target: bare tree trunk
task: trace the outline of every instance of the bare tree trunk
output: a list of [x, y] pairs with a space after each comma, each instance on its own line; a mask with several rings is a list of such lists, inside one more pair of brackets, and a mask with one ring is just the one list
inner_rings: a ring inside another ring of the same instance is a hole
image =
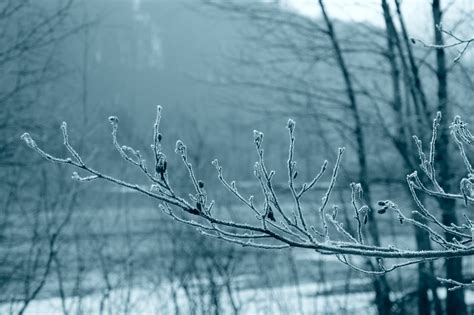
[[297, 263], [295, 258], [293, 250], [290, 248], [288, 254], [288, 261], [292, 278], [294, 282], [294, 284], [296, 288], [297, 299], [298, 313], [302, 315], [304, 315], [303, 299], [303, 295], [302, 295], [299, 276]]
[[[323, 0], [319, 0], [319, 3], [327, 29], [327, 32], [333, 48], [338, 66], [342, 74], [346, 89], [346, 93], [349, 99], [350, 110], [353, 117], [356, 142], [358, 151], [357, 153], [359, 168], [359, 174], [358, 179], [365, 194], [367, 203], [371, 206], [371, 198], [370, 189], [368, 181], [368, 167], [366, 157], [366, 149], [362, 126], [362, 122], [360, 113], [353, 86], [353, 81], [347, 66], [338, 40], [334, 30], [333, 24], [327, 13]], [[392, 303], [390, 299], [390, 289], [386, 277], [382, 275], [374, 277], [374, 287], [376, 295], [376, 302], [378, 313], [381, 315], [390, 314]], [[369, 232], [375, 245], [380, 245], [379, 233], [373, 212], [371, 210], [368, 215], [371, 222], [369, 226]]]
[[212, 266], [208, 265], [207, 268], [209, 283], [209, 287], [210, 309], [212, 309], [212, 313], [215, 315], [219, 315], [221, 313], [220, 310], [220, 290], [219, 286], [216, 282], [215, 275]]
[[[436, 290], [437, 288], [437, 281], [434, 275], [434, 267], [433, 262], [425, 262], [418, 265], [418, 314], [423, 315], [430, 315], [432, 306], [433, 304], [436, 315], [442, 315], [442, 310], [441, 303]], [[421, 229], [415, 228], [415, 234], [417, 245], [417, 249], [422, 250], [430, 250], [432, 248], [428, 234]], [[426, 224], [426, 219], [418, 215], [414, 215], [413, 218], [421, 223]], [[432, 293], [432, 302], [430, 302], [428, 295], [429, 289]]]
[[[390, 66], [393, 94], [393, 102], [392, 107], [396, 115], [399, 122], [398, 127], [393, 137], [391, 136], [396, 148], [403, 158], [405, 166], [409, 169], [413, 169], [416, 164], [410, 158], [410, 147], [407, 141], [408, 136], [411, 132], [409, 124], [405, 124], [406, 120], [403, 114], [403, 106], [409, 106], [409, 104], [403, 104], [401, 94], [399, 66], [397, 60], [396, 49], [397, 45], [400, 46], [398, 34], [392, 19], [390, 8], [386, 0], [382, 0], [381, 4], [385, 20], [387, 36], [387, 58]], [[423, 263], [418, 265], [418, 313], [421, 315], [431, 315], [431, 306], [428, 295], [428, 291], [431, 290], [433, 298], [433, 303], [435, 307], [435, 314], [440, 315], [442, 311], [436, 288], [436, 280], [433, 271], [433, 262]], [[415, 236], [418, 250], [430, 250], [432, 248], [428, 233], [415, 227]], [[418, 71], [412, 60], [413, 75], [419, 82]], [[403, 18], [397, 1], [397, 10], [400, 22], [403, 22]], [[426, 223], [424, 218], [420, 216], [413, 216], [415, 220]], [[399, 47], [400, 59], [403, 64], [404, 55], [401, 47]], [[415, 86], [420, 90], [418, 94], [424, 96], [420, 83]], [[406, 33], [403, 23], [401, 23], [404, 34], [406, 38]], [[409, 50], [410, 61], [414, 57]], [[416, 105], [417, 99], [413, 95], [413, 101]], [[412, 201], [414, 209], [418, 206]], [[422, 96], [421, 101], [425, 101]]]
[[[453, 175], [452, 173], [449, 138], [450, 140], [449, 127], [449, 123], [447, 119], [442, 119], [440, 126], [440, 133], [438, 147], [438, 152], [442, 152], [442, 155], [437, 156], [440, 184], [447, 191], [451, 191], [454, 186], [452, 180]], [[446, 117], [451, 117], [450, 107], [448, 103], [448, 73], [446, 65], [446, 58], [444, 49], [436, 49], [436, 72], [438, 83], [438, 111], [442, 112]], [[462, 289], [447, 292], [446, 305], [446, 314], [467, 314], [466, 305], [464, 299], [464, 290]], [[455, 200], [442, 198], [438, 200], [442, 213], [442, 222], [446, 225], [457, 224], [456, 211], [456, 204]], [[444, 40], [441, 31], [439, 27], [442, 22], [442, 12], [440, 0], [433, 0], [432, 6], [435, 40], [435, 45], [444, 45]], [[446, 259], [446, 278], [463, 282], [462, 258]], [[448, 233], [445, 237], [449, 240], [453, 236]]]
[[417, 64], [416, 64], [414, 55], [411, 47], [410, 42], [402, 13], [401, 14], [400, 2], [399, 0], [395, 0], [396, 8], [402, 33], [402, 38], [406, 48], [411, 71], [412, 73], [412, 82], [416, 89], [419, 100], [419, 105], [415, 100], [415, 110], [419, 116], [418, 122], [423, 124], [424, 123], [429, 123], [426, 125], [430, 126], [429, 121], [430, 114], [427, 101], [421, 81]]

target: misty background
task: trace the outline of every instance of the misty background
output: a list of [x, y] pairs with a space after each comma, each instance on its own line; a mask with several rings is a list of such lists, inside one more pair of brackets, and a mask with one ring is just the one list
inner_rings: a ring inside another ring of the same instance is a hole
[[[20, 141], [20, 135], [28, 130], [43, 149], [61, 157], [67, 155], [59, 127], [66, 120], [71, 142], [91, 167], [143, 186], [146, 179], [122, 159], [113, 147], [108, 116], [119, 116], [119, 141], [140, 150], [152, 162], [151, 144], [157, 104], [164, 107], [161, 127], [163, 150], [167, 156], [171, 183], [185, 196], [192, 190], [187, 171], [174, 151], [178, 138], [187, 145], [191, 163], [218, 210], [234, 221], [251, 217], [219, 182], [211, 161], [217, 157], [224, 169], [225, 177], [236, 181], [243, 194], [262, 200], [254, 173], [255, 153], [253, 129], [265, 133], [265, 159], [275, 172], [275, 186], [287, 204], [292, 200], [287, 187], [288, 132], [285, 127], [289, 118], [296, 120], [296, 155], [300, 182], [311, 181], [326, 158], [333, 167], [338, 147], [347, 147], [331, 204], [338, 204], [350, 220], [350, 183], [363, 181], [370, 189], [369, 203], [390, 198], [408, 210], [414, 207], [406, 188], [406, 175], [419, 167], [417, 149], [410, 136], [415, 133], [425, 142], [431, 135], [431, 125], [439, 103], [439, 78], [435, 51], [419, 43], [407, 45], [390, 55], [390, 38], [380, 1], [327, 1], [326, 8], [331, 18], [354, 85], [360, 121], [354, 121], [345, 83], [317, 1], [97, 0], [54, 1], [2, 0], [0, 4], [0, 203], [0, 314], [413, 314], [427, 308], [427, 314], [450, 314], [443, 285], [429, 284], [434, 274], [444, 274], [445, 261], [428, 264], [423, 272], [414, 266], [377, 278], [346, 269], [336, 258], [298, 249], [263, 251], [207, 238], [193, 228], [174, 221], [160, 212], [157, 202], [102, 182], [79, 183], [70, 179], [73, 170], [42, 160]], [[446, 48], [449, 110], [444, 118], [449, 122], [456, 113], [472, 122], [474, 90], [474, 50], [467, 50], [459, 63], [452, 62], [460, 52]], [[399, 16], [403, 17], [409, 37], [428, 43], [435, 42], [431, 0], [403, 1], [397, 16], [395, 1], [388, 1], [398, 34], [402, 34]], [[411, 228], [390, 217], [375, 214], [369, 219], [379, 225], [368, 234], [382, 243], [412, 248], [428, 243]], [[474, 4], [471, 0], [442, 1], [443, 26], [465, 39], [474, 36]], [[310, 209], [317, 209], [330, 178], [327, 174], [306, 200]], [[473, 311], [474, 291], [468, 289], [452, 297], [468, 315]], [[467, 281], [474, 279], [474, 260], [470, 257], [459, 260], [460, 276]], [[448, 165], [451, 183], [465, 172], [460, 158], [455, 156]], [[400, 82], [400, 110], [395, 105], [394, 82]], [[444, 206], [428, 200], [435, 213], [441, 214]], [[365, 174], [361, 179], [360, 155], [367, 159]], [[356, 131], [361, 130], [366, 146], [362, 152]], [[395, 60], [401, 76], [395, 80], [391, 61]], [[459, 202], [457, 216], [463, 213]], [[388, 307], [376, 301], [388, 301]]]

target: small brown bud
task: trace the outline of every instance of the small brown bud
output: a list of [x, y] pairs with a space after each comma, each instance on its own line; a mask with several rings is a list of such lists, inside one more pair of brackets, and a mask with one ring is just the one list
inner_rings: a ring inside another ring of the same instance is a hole
[[386, 206], [382, 208], [377, 211], [379, 214], [383, 214], [387, 211], [388, 207]]
[[164, 175], [166, 171], [167, 167], [167, 163], [166, 156], [162, 153], [160, 152], [157, 157], [155, 169], [157, 173], [157, 175], [158, 173], [163, 181], [164, 179]]
[[271, 208], [270, 208], [267, 215], [268, 219], [274, 222], [276, 221], [275, 218], [274, 214]]
[[200, 215], [200, 211], [194, 208], [191, 208], [186, 211], [194, 215]]

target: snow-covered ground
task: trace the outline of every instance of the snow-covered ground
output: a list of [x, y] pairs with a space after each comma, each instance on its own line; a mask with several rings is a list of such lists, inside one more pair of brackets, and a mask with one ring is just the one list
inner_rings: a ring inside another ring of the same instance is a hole
[[[235, 299], [239, 302], [240, 314], [305, 314], [305, 312], [313, 314], [340, 314], [343, 309], [346, 314], [375, 314], [375, 309], [371, 304], [374, 297], [373, 293], [361, 293], [326, 295], [313, 295], [318, 284], [304, 284], [297, 288], [293, 286], [286, 286], [275, 288], [254, 290], [250, 289], [237, 291]], [[93, 294], [82, 298], [80, 307], [81, 311], [78, 310], [78, 301], [74, 298], [66, 298], [64, 303], [68, 310], [69, 314], [127, 314], [132, 315], [155, 314], [176, 314], [176, 309], [171, 297], [171, 287], [167, 286], [154, 290], [134, 288], [130, 290], [125, 289], [115, 290], [105, 299], [99, 294]], [[63, 302], [59, 297], [32, 301], [24, 315], [63, 315]], [[178, 307], [181, 314], [190, 314], [189, 305], [184, 293], [180, 290], [177, 294]], [[0, 314], [15, 314], [19, 305], [0, 305]], [[231, 303], [224, 298], [221, 302], [222, 307], [221, 314], [232, 314]], [[466, 291], [466, 303], [474, 303], [474, 291]], [[445, 298], [447, 291], [441, 288], [437, 291], [441, 298]]]
[[[341, 310], [345, 309], [347, 314], [375, 314], [371, 302], [374, 297], [372, 293], [365, 293], [326, 295], [314, 295], [318, 288], [318, 284], [303, 284], [298, 289], [294, 286], [287, 286], [265, 289], [246, 289], [235, 292], [235, 299], [240, 307], [240, 314], [301, 314], [301, 310], [311, 313], [340, 314]], [[64, 304], [68, 310], [69, 314], [128, 314], [132, 315], [155, 314], [175, 314], [175, 306], [171, 297], [171, 287], [168, 285], [157, 290], [141, 289], [136, 288], [129, 290], [125, 289], [113, 290], [105, 300], [101, 294], [94, 294], [81, 298], [81, 311], [78, 312], [78, 302], [76, 298], [66, 298]], [[36, 300], [29, 305], [25, 315], [63, 315], [63, 301], [58, 297]], [[190, 314], [188, 300], [182, 290], [177, 293], [177, 301], [181, 314]], [[223, 314], [233, 314], [231, 304], [227, 297], [223, 296], [221, 301], [222, 309], [219, 311]], [[0, 314], [16, 314], [19, 305], [1, 305]]]

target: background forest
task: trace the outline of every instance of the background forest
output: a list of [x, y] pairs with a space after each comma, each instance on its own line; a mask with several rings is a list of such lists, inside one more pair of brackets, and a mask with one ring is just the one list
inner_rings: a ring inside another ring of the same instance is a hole
[[[297, 121], [295, 155], [298, 162], [298, 181], [310, 182], [326, 159], [333, 165], [340, 147], [346, 147], [329, 205], [337, 204], [345, 226], [354, 228], [350, 182], [360, 183], [366, 204], [375, 208], [378, 200], [392, 200], [408, 214], [418, 207], [407, 186], [407, 175], [421, 167], [414, 134], [428, 146], [436, 113], [441, 112], [436, 160], [439, 184], [448, 191], [456, 191], [466, 169], [453, 141], [449, 139], [449, 124], [457, 114], [469, 123], [474, 120], [474, 48], [460, 41], [474, 37], [474, 2], [467, 0], [380, 0], [272, 1], [228, 0], [0, 0], [0, 314], [421, 314], [472, 314], [474, 310], [474, 287], [446, 290], [454, 285], [440, 282], [437, 276], [465, 283], [474, 280], [474, 257], [428, 260], [383, 274], [364, 274], [340, 262], [336, 257], [298, 248], [263, 250], [207, 237], [192, 227], [177, 222], [160, 211], [156, 200], [144, 198], [132, 191], [101, 182], [80, 183], [71, 179], [72, 169], [47, 162], [27, 147], [19, 138], [27, 130], [41, 146], [54, 155], [66, 156], [59, 126], [67, 120], [71, 142], [88, 164], [110, 174], [144, 186], [146, 181], [117, 154], [110, 136], [109, 115], [120, 117], [120, 141], [148, 153], [152, 139], [157, 105], [163, 105], [162, 143], [175, 189], [186, 195], [193, 189], [179, 156], [174, 153], [177, 138], [187, 144], [189, 159], [218, 211], [234, 221], [248, 218], [237, 199], [221, 185], [211, 161], [217, 158], [224, 167], [226, 178], [235, 180], [244, 196], [257, 194], [261, 187], [254, 177], [255, 150], [253, 129], [265, 132], [265, 163], [277, 172], [272, 182], [284, 205], [293, 202], [288, 186], [288, 117]], [[364, 237], [373, 244], [429, 251], [439, 245], [426, 232], [375, 211], [368, 211]], [[445, 225], [461, 223], [465, 213], [473, 220], [472, 203], [419, 196]], [[305, 205], [316, 210], [331, 178], [329, 172], [306, 194]], [[352, 263], [375, 271], [376, 260], [354, 256]], [[429, 45], [458, 45], [437, 50]], [[415, 214], [412, 219], [425, 222]]]

